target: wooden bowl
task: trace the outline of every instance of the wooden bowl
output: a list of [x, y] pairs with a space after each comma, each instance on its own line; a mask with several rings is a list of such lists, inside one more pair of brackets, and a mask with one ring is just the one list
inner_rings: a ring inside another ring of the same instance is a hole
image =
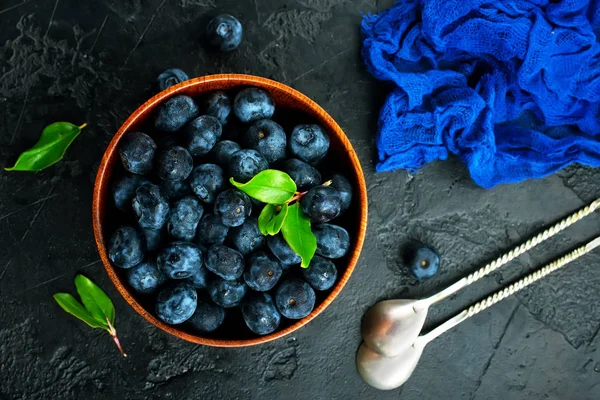
[[[101, 163], [96, 177], [93, 200], [93, 226], [97, 247], [106, 271], [120, 293], [135, 310], [150, 323], [179, 338], [198, 344], [221, 347], [239, 347], [255, 345], [278, 339], [299, 329], [320, 314], [339, 294], [349, 279], [356, 265], [364, 242], [367, 224], [367, 191], [362, 169], [353, 147], [340, 127], [319, 105], [303, 94], [283, 84], [267, 79], [249, 75], [221, 74], [192, 79], [181, 83], [157, 94], [136, 110], [119, 129], [108, 146]], [[111, 232], [108, 227], [115, 224], [107, 213], [112, 212], [112, 199], [109, 193], [111, 177], [119, 161], [118, 144], [125, 132], [138, 130], [151, 119], [157, 106], [173, 95], [186, 95], [194, 97], [216, 90], [239, 89], [250, 86], [259, 87], [269, 92], [275, 101], [277, 113], [281, 110], [291, 110], [302, 113], [324, 127], [329, 134], [331, 142], [329, 156], [333, 158], [337, 171], [343, 172], [354, 186], [353, 202], [351, 208], [344, 213], [345, 223], [353, 242], [349, 253], [338, 266], [338, 280], [333, 288], [324, 294], [318, 293], [316, 306], [308, 316], [298, 321], [292, 321], [270, 334], [262, 336], [244, 335], [234, 332], [225, 339], [206, 334], [196, 334], [179, 326], [165, 324], [144, 308], [139, 296], [131, 291], [122, 274], [122, 270], [114, 267], [108, 259], [105, 238]]]

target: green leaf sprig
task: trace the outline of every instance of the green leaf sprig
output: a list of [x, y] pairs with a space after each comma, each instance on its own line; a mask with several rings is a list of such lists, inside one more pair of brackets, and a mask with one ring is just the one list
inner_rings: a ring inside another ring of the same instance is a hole
[[127, 357], [121, 345], [114, 327], [115, 317], [115, 309], [113, 304], [109, 297], [94, 283], [86, 277], [82, 275], [77, 275], [75, 279], [75, 286], [83, 304], [77, 301], [71, 294], [65, 293], [57, 293], [53, 296], [56, 301], [63, 310], [84, 322], [92, 328], [101, 328], [105, 330], [110, 334], [122, 355]]
[[23, 152], [19, 157], [13, 167], [5, 168], [6, 171], [28, 171], [35, 172], [40, 171], [56, 163], [62, 159], [67, 149], [84, 128], [88, 125], [84, 123], [80, 127], [67, 122], [56, 122], [47, 126], [43, 131], [37, 143], [31, 148]]
[[[275, 235], [281, 232], [284, 238], [293, 251], [302, 258], [301, 267], [307, 269], [317, 249], [316, 238], [311, 229], [311, 224], [309, 219], [304, 213], [298, 202], [307, 192], [297, 192], [297, 186], [290, 176], [284, 172], [276, 170], [269, 169], [260, 172], [247, 183], [239, 183], [230, 177], [230, 183], [250, 196], [266, 204], [258, 218], [258, 227], [263, 235]], [[329, 185], [330, 181], [323, 184]]]

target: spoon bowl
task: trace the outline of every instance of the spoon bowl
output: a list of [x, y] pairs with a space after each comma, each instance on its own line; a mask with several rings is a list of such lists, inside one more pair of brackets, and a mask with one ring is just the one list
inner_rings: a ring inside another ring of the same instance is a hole
[[387, 357], [377, 353], [369, 348], [364, 342], [359, 348], [357, 355], [357, 368], [359, 373], [366, 383], [380, 390], [389, 390], [397, 388], [404, 384], [410, 377], [415, 369], [423, 351], [423, 347], [416, 345], [410, 345], [402, 349], [396, 357]]
[[380, 302], [369, 309], [363, 318], [361, 331], [363, 339], [367, 346], [373, 351], [388, 357], [394, 357], [404, 352], [406, 348], [414, 344], [424, 325], [429, 307], [423, 307], [420, 300], [398, 299], [396, 300], [388, 300]]

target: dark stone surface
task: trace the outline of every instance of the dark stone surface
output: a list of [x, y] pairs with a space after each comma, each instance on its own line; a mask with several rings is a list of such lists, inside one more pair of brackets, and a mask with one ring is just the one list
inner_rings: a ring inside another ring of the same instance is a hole
[[[391, 5], [391, 0], [224, 0], [0, 0], [0, 167], [9, 166], [20, 152], [33, 144], [44, 126], [59, 119], [90, 124], [59, 164], [39, 174], [0, 173], [0, 399], [151, 399], [155, 398], [274, 399], [596, 399], [600, 398], [600, 306], [600, 254], [590, 254], [520, 294], [474, 317], [429, 345], [413, 377], [400, 389], [382, 393], [365, 385], [354, 367], [361, 315], [373, 303], [383, 298], [427, 295], [484, 263], [542, 227], [599, 196], [600, 172], [576, 166], [549, 178], [484, 191], [473, 184], [462, 166], [453, 160], [435, 163], [412, 177], [405, 172], [374, 174], [376, 113], [387, 91], [364, 71], [359, 55], [359, 14]], [[95, 172], [108, 141], [128, 115], [152, 94], [155, 77], [167, 67], [180, 67], [193, 76], [222, 72], [251, 73], [274, 78], [295, 87], [320, 103], [343, 126], [362, 160], [369, 188], [370, 216], [368, 236], [358, 268], [339, 298], [318, 318], [289, 338], [247, 349], [217, 349], [180, 342], [149, 325], [124, 303], [104, 272], [97, 256], [91, 228], [91, 197]], [[432, 326], [496, 288], [597, 234], [600, 218], [594, 215], [474, 286], [433, 308], [427, 326]], [[72, 278], [82, 270], [112, 296], [117, 308], [117, 328], [130, 358], [122, 359], [105, 332], [91, 329], [60, 310], [50, 296], [57, 291], [73, 291]], [[199, 38], [208, 16], [224, 11], [240, 17], [246, 36], [238, 51], [228, 55], [206, 53]], [[401, 247], [411, 238], [433, 244], [443, 257], [439, 277], [418, 285], [401, 264]]]

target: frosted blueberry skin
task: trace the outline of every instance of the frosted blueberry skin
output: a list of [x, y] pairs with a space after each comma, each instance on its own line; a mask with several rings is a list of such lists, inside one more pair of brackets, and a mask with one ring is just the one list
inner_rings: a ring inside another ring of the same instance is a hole
[[130, 286], [139, 294], [152, 294], [163, 284], [167, 281], [167, 277], [162, 273], [156, 265], [155, 261], [151, 260], [147, 260], [128, 270], [127, 279]]
[[255, 333], [261, 335], [265, 335], [274, 332], [278, 327], [281, 320], [281, 316], [277, 309], [273, 300], [269, 294], [263, 292], [257, 293], [255, 292], [248, 295], [242, 302], [241, 309], [244, 320], [249, 329]]
[[183, 95], [178, 95], [170, 98], [161, 105], [158, 110], [155, 121], [155, 127], [159, 130], [168, 133], [173, 133], [181, 129], [189, 122], [198, 116], [199, 111], [197, 105], [191, 97]]
[[312, 165], [313, 165], [323, 158], [327, 153], [329, 148], [330, 142], [329, 138], [321, 126], [314, 124], [303, 124], [295, 127], [292, 132], [288, 143], [288, 147], [290, 151], [295, 157]]
[[225, 318], [225, 310], [210, 300], [202, 298], [203, 299], [198, 299], [196, 310], [188, 322], [195, 330], [206, 333], [213, 332], [221, 326]]
[[160, 270], [170, 279], [183, 279], [191, 277], [196, 271], [202, 267], [202, 252], [194, 245], [188, 242], [180, 241], [170, 243], [158, 253], [157, 264]]
[[199, 201], [194, 196], [190, 196], [181, 199], [173, 203], [167, 224], [167, 231], [171, 237], [179, 240], [190, 241], [195, 238], [197, 226], [203, 214], [204, 210]]
[[242, 255], [246, 256], [264, 247], [266, 240], [264, 234], [263, 236], [258, 227], [258, 219], [252, 216], [247, 218], [245, 222], [240, 226], [231, 229], [229, 234], [228, 239], [232, 246], [234, 248], [239, 251]]
[[304, 197], [300, 200], [300, 204], [304, 213], [306, 214], [312, 223], [321, 223], [330, 221], [340, 214], [342, 201], [339, 192], [333, 188], [328, 186], [318, 186], [309, 190]]
[[173, 146], [158, 153], [156, 160], [157, 169], [156, 170], [158, 177], [164, 181], [182, 181], [188, 178], [193, 168], [193, 159], [189, 152], [184, 147], [178, 146]]
[[244, 273], [244, 280], [250, 289], [263, 292], [272, 289], [277, 283], [282, 275], [283, 271], [279, 261], [273, 256], [266, 252], [256, 252], [249, 256], [247, 260], [247, 264]]
[[174, 325], [183, 323], [192, 317], [196, 309], [198, 296], [194, 287], [189, 284], [184, 282], [178, 283], [173, 282], [160, 290], [156, 300], [156, 313], [159, 319], [166, 323]]
[[306, 163], [300, 160], [294, 158], [286, 160], [283, 164], [283, 171], [287, 173], [297, 185], [297, 191], [303, 192], [321, 184], [322, 182], [322, 178], [320, 173], [317, 169]]
[[228, 169], [230, 160], [233, 154], [242, 149], [241, 148], [240, 145], [236, 142], [229, 140], [223, 140], [217, 143], [210, 152], [209, 156], [211, 160], [222, 168]]
[[142, 262], [146, 248], [144, 239], [141, 233], [137, 229], [132, 226], [121, 226], [115, 230], [109, 239], [108, 244], [108, 256], [113, 263], [119, 267], [126, 269], [131, 268]]
[[216, 91], [209, 94], [206, 100], [206, 108], [205, 113], [218, 119], [222, 125], [226, 124], [232, 111], [232, 107], [231, 100], [228, 95], [224, 92], [220, 91]]
[[243, 34], [242, 24], [234, 17], [228, 14], [224, 14], [216, 17], [209, 22], [206, 29], [206, 36], [210, 46], [216, 50], [224, 52], [229, 52], [235, 50], [241, 42]]
[[209, 115], [203, 115], [190, 122], [185, 128], [183, 134], [185, 146], [191, 155], [196, 158], [204, 156], [210, 152], [222, 135], [222, 126], [218, 119]]
[[330, 289], [335, 283], [337, 279], [337, 268], [333, 262], [325, 258], [315, 255], [312, 260], [308, 268], [302, 270], [302, 275], [305, 280], [313, 289], [321, 291]]
[[240, 91], [235, 97], [233, 107], [233, 112], [240, 121], [247, 123], [262, 119], [268, 119], [273, 116], [275, 109], [275, 103], [269, 94], [265, 90], [258, 88], [247, 88]]
[[276, 307], [283, 316], [289, 319], [301, 319], [307, 316], [314, 308], [316, 297], [314, 290], [309, 284], [302, 280], [295, 278], [284, 280], [276, 289], [275, 294], [275, 299]]
[[243, 183], [247, 182], [260, 172], [269, 168], [269, 163], [258, 151], [250, 149], [243, 149], [233, 154], [230, 159], [229, 166], [229, 174], [238, 182]]
[[132, 199], [132, 207], [135, 219], [140, 227], [146, 229], [159, 229], [163, 227], [167, 221], [170, 209], [168, 199], [159, 186], [151, 183], [147, 183], [140, 186]]
[[245, 260], [241, 253], [224, 245], [212, 245], [207, 251], [205, 257], [205, 266], [209, 271], [226, 280], [236, 280], [241, 277], [245, 267]]
[[244, 147], [256, 150], [271, 164], [276, 162], [284, 158], [286, 154], [286, 146], [287, 142], [286, 135], [282, 127], [275, 122], [269, 119], [263, 119], [254, 122], [243, 137]]
[[346, 255], [350, 247], [350, 238], [348, 232], [343, 228], [339, 226], [331, 224], [321, 224], [313, 226], [313, 232], [316, 238], [317, 244], [317, 248], [316, 253], [324, 257], [332, 259], [340, 258]]
[[229, 281], [217, 277], [208, 283], [208, 292], [212, 300], [218, 305], [225, 308], [230, 308], [238, 306], [241, 302], [247, 291], [247, 287], [246, 284], [240, 281]]
[[291, 265], [300, 264], [302, 260], [300, 256], [292, 250], [281, 234], [273, 236], [269, 236], [267, 239], [267, 244], [272, 253], [277, 257], [282, 264], [287, 265]]
[[185, 81], [189, 80], [188, 76], [185, 72], [180, 69], [176, 68], [172, 68], [166, 70], [159, 75], [157, 79], [157, 86], [160, 91], [162, 91], [170, 87]]
[[123, 165], [126, 170], [134, 174], [143, 175], [150, 173], [153, 168], [153, 163], [157, 147], [157, 145], [151, 137], [141, 132], [131, 132], [124, 135], [119, 145], [119, 154]]
[[210, 204], [214, 203], [217, 196], [226, 186], [227, 183], [225, 174], [222, 168], [215, 164], [202, 164], [197, 166], [193, 169], [189, 180], [191, 189], [197, 197], [205, 203]]

